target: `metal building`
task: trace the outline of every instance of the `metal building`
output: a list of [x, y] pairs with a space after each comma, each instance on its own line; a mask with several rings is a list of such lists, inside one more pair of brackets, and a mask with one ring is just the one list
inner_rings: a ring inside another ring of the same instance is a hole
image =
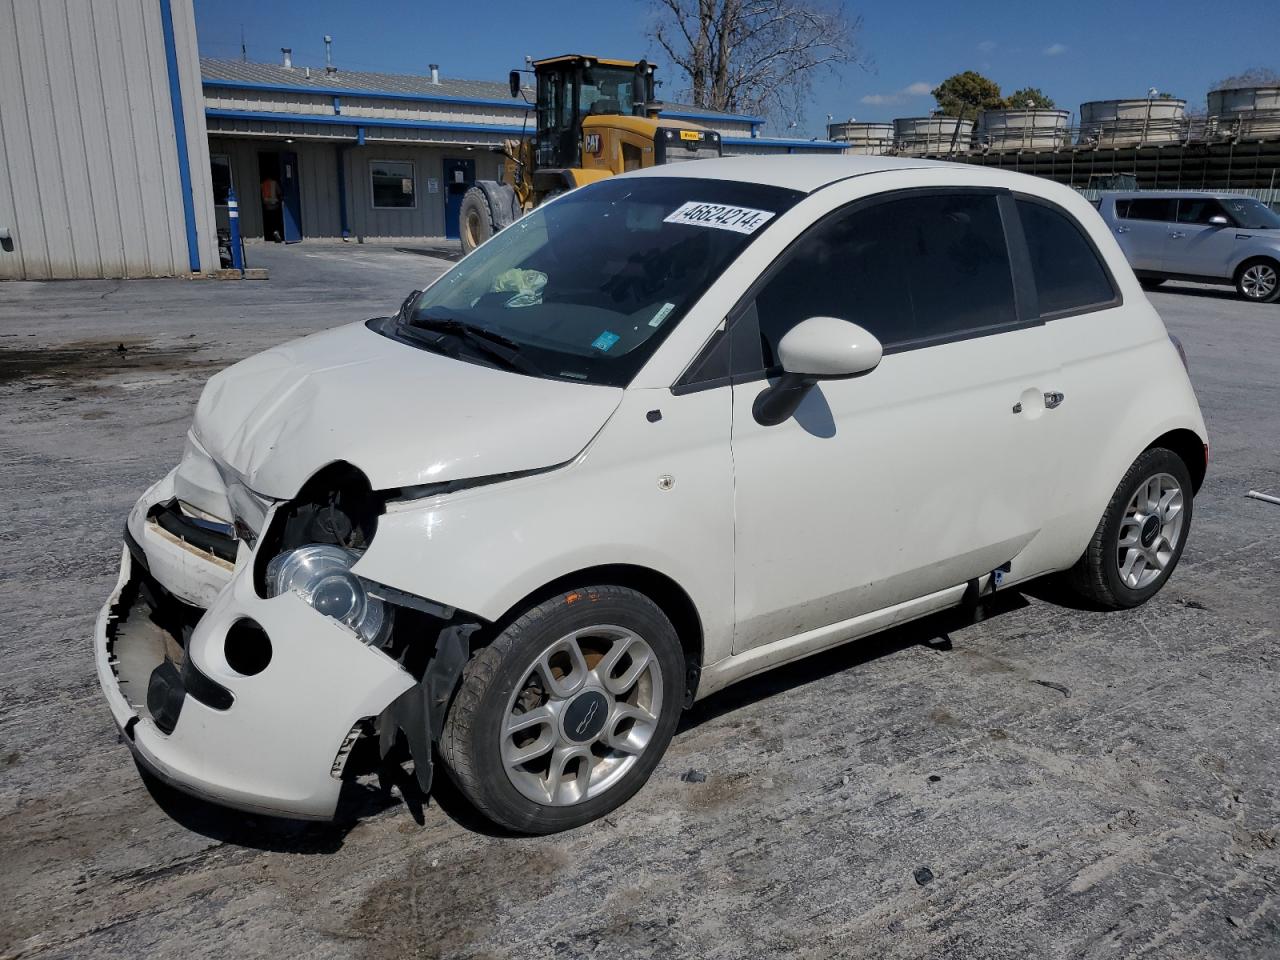
[[174, 276], [215, 269], [218, 263], [195, 26], [191, 0], [0, 0], [0, 191], [0, 279]]
[[[463, 195], [475, 180], [498, 178], [502, 158], [491, 151], [505, 140], [532, 132], [531, 106], [511, 96], [506, 83], [444, 78], [435, 64], [418, 76], [294, 66], [290, 52], [282, 49], [282, 64], [272, 64], [207, 58], [201, 61], [205, 109], [218, 222], [225, 226], [228, 190], [236, 190], [244, 237], [290, 242], [305, 238], [401, 239], [427, 237], [458, 238], [458, 213]], [[725, 154], [842, 151], [844, 143], [760, 137], [761, 118], [667, 103], [663, 115], [693, 121], [720, 132]]]

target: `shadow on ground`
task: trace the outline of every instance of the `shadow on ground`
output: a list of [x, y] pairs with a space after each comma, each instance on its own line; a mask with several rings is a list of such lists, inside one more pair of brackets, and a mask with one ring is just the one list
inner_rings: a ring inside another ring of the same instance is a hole
[[[186, 794], [161, 781], [143, 767], [138, 766], [150, 794], [164, 813], [187, 829], [223, 843], [259, 850], [305, 854], [332, 854], [341, 849], [348, 833], [359, 821], [402, 805], [419, 825], [425, 824], [423, 809], [432, 799], [446, 816], [466, 830], [491, 837], [510, 837], [516, 835], [495, 826], [478, 814], [453, 783], [437, 755], [430, 798], [424, 798], [412, 774], [394, 764], [383, 766], [376, 787], [350, 781], [345, 787], [335, 822], [302, 821], [234, 811]], [[684, 713], [676, 737], [742, 707], [783, 694], [832, 675], [920, 645], [941, 655], [953, 650], [951, 634], [970, 625], [1025, 608], [1030, 604], [1019, 590], [1010, 590], [985, 600], [981, 607], [956, 607], [854, 642], [783, 665], [738, 683], [699, 702]], [[1036, 592], [1056, 599], [1060, 594], [1052, 586], [1035, 585]]]

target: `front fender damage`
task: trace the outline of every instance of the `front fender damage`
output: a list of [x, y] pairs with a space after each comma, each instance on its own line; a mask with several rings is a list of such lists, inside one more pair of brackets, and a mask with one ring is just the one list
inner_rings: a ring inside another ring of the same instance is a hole
[[439, 741], [450, 701], [470, 656], [471, 637], [482, 628], [479, 623], [461, 623], [444, 627], [438, 635], [435, 646], [418, 683], [396, 698], [378, 717], [375, 722], [380, 758], [386, 763], [396, 743], [399, 734], [403, 734], [414, 767], [415, 779], [424, 797], [430, 793], [433, 780], [433, 744]]

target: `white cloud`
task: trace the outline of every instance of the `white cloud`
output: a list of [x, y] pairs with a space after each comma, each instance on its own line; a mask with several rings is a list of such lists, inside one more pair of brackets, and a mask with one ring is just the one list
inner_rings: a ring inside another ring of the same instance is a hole
[[984, 40], [977, 45], [977, 49], [984, 54], [988, 54], [994, 51], [998, 46], [996, 42], [992, 40]]
[[1043, 54], [1047, 56], [1058, 56], [1067, 52], [1067, 47], [1063, 44], [1059, 43], [1055, 43], [1043, 49]]
[[892, 93], [879, 93], [867, 94], [860, 98], [860, 102], [866, 105], [889, 105], [901, 103], [911, 98], [928, 95], [936, 84], [918, 81]]

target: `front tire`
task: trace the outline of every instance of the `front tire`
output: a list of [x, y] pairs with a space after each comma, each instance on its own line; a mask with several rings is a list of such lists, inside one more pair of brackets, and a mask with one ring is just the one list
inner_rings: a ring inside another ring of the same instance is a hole
[[1186, 464], [1176, 453], [1165, 448], [1149, 448], [1134, 462], [1116, 489], [1083, 556], [1068, 574], [1068, 583], [1078, 596], [1105, 609], [1131, 608], [1146, 602], [1162, 588], [1179, 562], [1190, 528], [1193, 509], [1192, 481]]
[[1144, 290], [1151, 291], [1159, 288], [1166, 282], [1166, 278], [1156, 277], [1139, 277], [1140, 284]]
[[459, 230], [463, 252], [467, 254], [492, 237], [496, 231], [493, 213], [487, 195], [480, 187], [472, 186], [464, 195], [459, 212]]
[[1241, 265], [1236, 275], [1236, 290], [1243, 299], [1258, 303], [1270, 303], [1280, 299], [1280, 264], [1268, 258], [1256, 258]]
[[450, 708], [440, 742], [440, 751], [452, 780], [481, 814], [499, 826], [522, 833], [546, 834], [576, 827], [602, 817], [629, 799], [647, 781], [674, 733], [684, 697], [685, 659], [674, 627], [659, 607], [644, 595], [627, 588], [602, 584], [568, 591], [529, 609], [472, 658], [464, 670], [462, 684]]

